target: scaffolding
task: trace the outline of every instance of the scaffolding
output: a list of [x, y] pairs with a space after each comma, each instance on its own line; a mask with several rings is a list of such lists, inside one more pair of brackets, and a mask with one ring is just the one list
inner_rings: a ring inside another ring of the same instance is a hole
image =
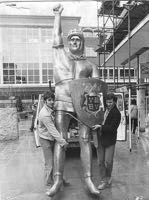
[[[118, 77], [116, 73], [116, 70], [119, 65], [117, 65], [115, 57], [115, 49], [120, 42], [127, 36], [128, 36], [128, 41], [129, 45], [128, 50], [128, 59], [124, 60], [120, 65], [124, 68], [128, 62], [129, 72], [129, 80], [127, 85], [126, 82], [125, 78], [125, 74], [123, 74], [123, 81], [129, 88], [129, 86], [131, 82], [131, 60], [148, 50], [148, 48], [144, 48], [137, 52], [136, 53], [135, 55], [131, 55], [131, 40], [130, 33], [143, 18], [149, 13], [148, 8], [149, 10], [149, 2], [145, 1], [136, 0], [136, 1], [129, 0], [129, 1], [114, 0], [110, 1], [104, 0], [98, 0], [98, 4], [102, 2], [100, 9], [98, 7], [100, 6], [97, 6], [98, 14], [97, 13], [98, 27], [99, 25], [99, 19], [101, 16], [103, 23], [102, 21], [102, 26], [98, 28], [99, 32], [101, 32], [105, 35], [110, 35], [109, 38], [105, 39], [102, 45], [99, 44], [99, 47], [97, 51], [100, 58], [101, 53], [103, 56], [103, 63], [99, 62], [99, 66], [106, 68], [106, 64], [105, 59], [106, 59], [106, 55], [112, 52], [113, 58], [113, 67], [115, 72], [114, 75], [114, 89], [119, 86], [118, 85]], [[108, 24], [110, 20], [112, 26], [108, 27], [107, 28], [107, 24]], [[137, 84], [139, 84], [138, 73], [137, 75]]]
[[[97, 5], [97, 11], [98, 27], [98, 29], [100, 29], [102, 34], [105, 35], [111, 34], [113, 31], [113, 35], [114, 35], [115, 19], [115, 9], [116, 1], [106, 1], [102, 0], [102, 4], [100, 10]], [[100, 57], [100, 55], [103, 54], [103, 65], [102, 65], [104, 69], [103, 77], [105, 82], [105, 64], [106, 54], [108, 54], [109, 53], [106, 48], [106, 39], [107, 41], [106, 37], [102, 45], [103, 46], [99, 46], [98, 53], [99, 59]], [[112, 23], [112, 27], [111, 28], [107, 27], [106, 26], [109, 20], [109, 18]], [[100, 16], [102, 19], [102, 26], [103, 27], [99, 28], [99, 20]], [[115, 59], [114, 61], [114, 89], [115, 87]], [[115, 49], [114, 40], [113, 41], [113, 50]], [[99, 67], [101, 64], [102, 63], [99, 63]], [[100, 2], [99, 0], [98, 4]]]
[[[115, 50], [116, 47], [127, 35], [128, 39], [128, 59], [126, 59], [123, 63], [122, 67], [125, 68], [125, 64], [128, 63], [129, 74], [128, 78], [128, 84], [126, 83], [125, 78], [125, 73], [124, 76], [124, 85], [126, 85], [128, 89], [129, 97], [129, 112], [128, 110], [129, 116], [129, 142], [130, 152], [131, 150], [131, 119], [130, 115], [131, 93], [132, 88], [131, 83], [131, 60], [135, 57], [131, 55], [131, 30], [144, 18], [148, 11], [143, 13], [143, 15], [137, 15], [137, 13], [136, 14], [134, 23], [131, 23], [135, 13], [139, 11], [143, 7], [142, 4], [146, 3], [148, 8], [148, 3], [146, 2], [140, 1], [138, 0], [134, 1], [130, 0], [126, 2], [125, 3], [122, 7], [120, 5], [121, 1], [119, 0], [111, 0], [113, 1], [102, 0], [102, 3], [101, 7], [98, 11], [97, 17], [99, 22], [99, 17], [102, 17], [103, 21], [103, 23], [102, 28], [97, 28], [102, 31], [104, 35], [106, 34], [110, 34], [109, 38], [105, 40], [98, 50], [98, 55], [103, 54], [103, 64], [99, 63], [99, 66], [102, 66], [105, 70], [107, 66], [106, 65], [106, 53], [111, 53], [111, 51], [113, 56], [114, 86], [114, 90], [119, 87], [118, 86], [118, 74], [114, 73], [116, 72], [117, 65], [116, 67]], [[137, 85], [135, 87], [138, 91], [141, 86], [139, 80], [139, 57], [140, 56], [136, 55], [138, 67], [137, 81]], [[125, 20], [125, 26], [122, 26], [122, 31], [119, 27], [119, 21], [121, 21], [121, 25]], [[107, 25], [109, 21], [111, 22], [112, 26], [107, 28]], [[120, 38], [117, 37], [117, 34], [121, 34]], [[139, 137], [139, 128], [138, 130], [138, 139]], [[121, 15], [122, 11], [125, 14]], [[138, 128], [139, 126], [139, 119], [138, 121]], [[101, 2], [101, 1], [98, 1], [98, 3]], [[99, 23], [98, 21], [98, 25], [99, 27]], [[105, 81], [105, 77], [104, 75], [104, 79]], [[119, 41], [115, 40], [118, 39]], [[147, 50], [146, 48], [145, 51]]]

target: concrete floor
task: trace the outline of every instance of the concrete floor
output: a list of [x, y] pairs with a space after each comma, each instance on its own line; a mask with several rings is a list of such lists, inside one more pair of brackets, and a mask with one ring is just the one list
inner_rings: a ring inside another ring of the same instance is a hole
[[[94, 199], [105, 200], [135, 200], [137, 196], [143, 196], [143, 200], [149, 200], [149, 134], [142, 132], [139, 140], [134, 136], [132, 139], [132, 152], [129, 151], [128, 142], [117, 142], [115, 156], [113, 174], [113, 180], [112, 187], [102, 191], [100, 197], [92, 197], [85, 191], [82, 176], [82, 170], [79, 155], [79, 149], [67, 151], [67, 155], [65, 167], [65, 177], [70, 181], [71, 185], [66, 187], [55, 196], [52, 200], [90, 200]], [[35, 145], [33, 133], [28, 132], [30, 124], [27, 120], [20, 123], [20, 137], [18, 141], [1, 142], [0, 145], [0, 200], [49, 200], [50, 198], [45, 196], [45, 191], [43, 179], [43, 175], [44, 163], [41, 148], [36, 148]], [[98, 168], [96, 160], [96, 155], [94, 155], [93, 162], [93, 179], [96, 185], [98, 185]]]

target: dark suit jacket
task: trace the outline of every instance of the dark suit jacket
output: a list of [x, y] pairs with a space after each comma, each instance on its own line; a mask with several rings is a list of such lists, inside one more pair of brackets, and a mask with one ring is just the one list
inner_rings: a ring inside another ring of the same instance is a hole
[[114, 105], [114, 106], [110, 111], [105, 121], [104, 125], [102, 125], [101, 130], [101, 138], [100, 136], [101, 143], [102, 145], [107, 147], [108, 146], [116, 144], [117, 134], [117, 130], [120, 123], [121, 117], [120, 111], [118, 109], [116, 105]]

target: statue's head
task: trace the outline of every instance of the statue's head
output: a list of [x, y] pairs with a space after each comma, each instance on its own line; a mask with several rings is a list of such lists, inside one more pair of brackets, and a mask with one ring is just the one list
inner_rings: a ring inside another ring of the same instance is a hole
[[75, 30], [71, 30], [68, 34], [67, 38], [69, 49], [72, 54], [83, 54], [84, 52], [84, 36], [82, 31], [74, 29]]

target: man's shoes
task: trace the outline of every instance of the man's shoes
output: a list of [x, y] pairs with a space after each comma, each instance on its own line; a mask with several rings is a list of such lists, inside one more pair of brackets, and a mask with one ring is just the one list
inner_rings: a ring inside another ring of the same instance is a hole
[[105, 181], [101, 181], [101, 185], [100, 183], [98, 187], [99, 190], [103, 190], [109, 187], [110, 187], [110, 186], [112, 182], [112, 178], [109, 179]]

